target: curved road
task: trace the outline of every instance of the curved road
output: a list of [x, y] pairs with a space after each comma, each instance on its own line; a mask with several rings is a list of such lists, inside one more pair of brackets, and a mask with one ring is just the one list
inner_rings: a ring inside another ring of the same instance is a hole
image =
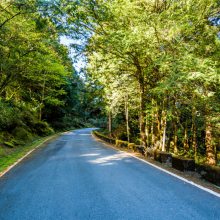
[[125, 154], [107, 147], [93, 139], [90, 134], [91, 129], [82, 129], [67, 133], [43, 148], [38, 149], [27, 158], [0, 179], [0, 220], [55, 220], [98, 219], [127, 220], [132, 219], [143, 220], [148, 220], [152, 219], [159, 220], [174, 219], [179, 220], [183, 219], [214, 220], [220, 219], [220, 198], [199, 189], [157, 169]]

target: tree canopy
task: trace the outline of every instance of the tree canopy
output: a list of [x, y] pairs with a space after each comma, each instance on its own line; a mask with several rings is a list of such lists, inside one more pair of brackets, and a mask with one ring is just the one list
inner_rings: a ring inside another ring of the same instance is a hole
[[[84, 51], [88, 60], [87, 73], [103, 87], [103, 95], [106, 105], [106, 114], [113, 116], [117, 122], [117, 115], [125, 115], [123, 105], [128, 105], [124, 101], [124, 90], [130, 106], [131, 118], [125, 123], [127, 116], [116, 123], [116, 127], [127, 123], [127, 135], [128, 129], [137, 131], [134, 121], [138, 121], [139, 125], [140, 142], [143, 146], [156, 148], [199, 159], [206, 155], [206, 162], [213, 165], [217, 163], [216, 157], [219, 144], [219, 55], [219, 40], [218, 36], [219, 28], [216, 22], [219, 16], [219, 2], [211, 0], [203, 1], [204, 0], [195, 1], [191, 0], [183, 1], [139, 0], [141, 1], [114, 0], [112, 1], [87, 1], [73, 2], [74, 7], [68, 5], [66, 10], [67, 20], [74, 31], [79, 30], [77, 37], [87, 37], [87, 43]], [[134, 142], [138, 134], [134, 132]], [[128, 126], [130, 122], [134, 127]]]
[[[220, 90], [219, 55], [220, 48], [219, 31], [219, 0], [188, 0], [184, 1], [162, 0], [75, 0], [71, 1], [61, 0], [48, 1], [32, 0], [12, 0], [0, 2], [0, 52], [1, 56], [0, 79], [0, 103], [8, 109], [2, 119], [6, 125], [0, 126], [0, 130], [5, 130], [9, 122], [5, 123], [5, 118], [13, 108], [22, 113], [24, 109], [34, 116], [33, 123], [47, 122], [55, 129], [81, 125], [89, 122], [96, 126], [109, 128], [109, 135], [140, 144], [146, 148], [152, 148], [194, 158], [199, 162], [205, 162], [213, 166], [218, 163], [220, 119]], [[67, 47], [61, 44], [59, 39], [63, 34], [73, 39], [72, 45], [76, 53], [84, 57], [86, 66], [83, 78], [74, 68]], [[29, 126], [13, 122], [8, 128], [12, 133], [14, 128]]]

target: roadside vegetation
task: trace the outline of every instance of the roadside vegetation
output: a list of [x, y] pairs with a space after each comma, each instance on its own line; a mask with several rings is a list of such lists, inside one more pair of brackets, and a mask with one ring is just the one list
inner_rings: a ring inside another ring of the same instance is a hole
[[[77, 3], [74, 1], [66, 7], [66, 18], [70, 25], [74, 23], [73, 30], [80, 30], [79, 36], [83, 37], [80, 33], [87, 31], [87, 42], [84, 52], [88, 59], [87, 74], [100, 90], [102, 89], [101, 96], [104, 102], [103, 110], [107, 117], [109, 136], [142, 145], [146, 148], [170, 152], [176, 155], [193, 158], [199, 163], [206, 163], [210, 165], [219, 165], [220, 129], [220, 78], [219, 59], [220, 55], [219, 24], [219, 1], [211, 0], [164, 1], [160, 0], [148, 0], [132, 1], [124, 0], [102, 1], [81, 1]], [[78, 10], [73, 10], [75, 4]]]
[[87, 105], [89, 99], [87, 86], [73, 67], [73, 62], [69, 56], [68, 48], [60, 43], [60, 37], [64, 30], [59, 27], [59, 21], [54, 19], [55, 11], [52, 11], [54, 5], [41, 1], [12, 1], [4, 0], [0, 2], [0, 165], [4, 160], [9, 160], [12, 155], [26, 151], [26, 146], [42, 137], [47, 136], [60, 131], [88, 126], [87, 118], [91, 117]]
[[[88, 49], [88, 71], [92, 78], [98, 81], [103, 87], [103, 95], [106, 102], [106, 112], [109, 118], [109, 134], [120, 139], [141, 144], [146, 148], [152, 148], [195, 159], [199, 163], [205, 163], [216, 166], [219, 162], [220, 138], [220, 76], [219, 61], [220, 41], [218, 36], [219, 28], [216, 22], [219, 15], [219, 2], [213, 0], [209, 1], [162, 1], [158, 0], [152, 1], [129, 1], [115, 1], [101, 3], [100, 8], [103, 12], [99, 18], [94, 33], [89, 42]], [[91, 8], [91, 14], [95, 10]]]

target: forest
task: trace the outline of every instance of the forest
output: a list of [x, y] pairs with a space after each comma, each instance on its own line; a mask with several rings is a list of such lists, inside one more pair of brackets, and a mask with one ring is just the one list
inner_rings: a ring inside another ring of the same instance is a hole
[[55, 19], [57, 11], [53, 3], [42, 1], [6, 1], [4, 0], [0, 2], [0, 158], [3, 158], [17, 149], [41, 137], [50, 135], [55, 132], [87, 126], [87, 119], [91, 117], [92, 111], [92, 103], [90, 93], [94, 92], [92, 87], [86, 84], [85, 80], [83, 81], [73, 66], [73, 62], [69, 55], [68, 48], [60, 43], [60, 37], [64, 33], [64, 29], [59, 26], [59, 22]]
[[[47, 0], [1, 0], [0, 5], [0, 156], [4, 148], [21, 146], [37, 137], [50, 135], [55, 132], [82, 127], [100, 127], [104, 133], [110, 137], [141, 145], [146, 149], [156, 149], [189, 158], [194, 158], [197, 163], [205, 163], [211, 165], [220, 165], [220, 33], [220, 6], [218, 0], [187, 0], [183, 1], [163, 0]], [[74, 68], [74, 62], [81, 58], [86, 65], [80, 72]], [[71, 39], [73, 43], [68, 47], [60, 43], [61, 36], [66, 36]], [[75, 52], [75, 56], [70, 56], [70, 46]]]

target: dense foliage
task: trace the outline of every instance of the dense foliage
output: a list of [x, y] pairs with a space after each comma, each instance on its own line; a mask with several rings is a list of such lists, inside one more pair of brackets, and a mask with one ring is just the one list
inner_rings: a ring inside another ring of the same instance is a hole
[[[219, 53], [220, 49], [219, 30], [219, 0], [188, 0], [184, 1], [162, 0], [79, 0], [68, 1], [64, 0], [48, 1], [27, 0], [21, 1], [0, 1], [0, 52], [1, 56], [0, 95], [0, 130], [20, 137], [22, 129], [26, 132], [42, 135], [52, 131], [47, 123], [55, 129], [63, 129], [67, 127], [80, 126], [88, 121], [103, 128], [107, 122], [110, 135], [132, 142], [139, 143], [146, 148], [152, 148], [194, 158], [199, 162], [206, 162], [211, 165], [217, 165], [220, 141], [220, 92]], [[69, 57], [67, 48], [59, 43], [59, 37], [62, 33], [74, 39], [72, 46], [77, 54], [83, 54], [87, 64], [83, 77], [79, 76], [73, 68]]]
[[0, 2], [0, 143], [1, 147], [7, 146], [12, 147], [18, 145], [22, 145], [32, 140], [38, 136], [43, 136], [51, 134], [55, 130], [64, 130], [85, 125], [85, 113], [83, 105], [87, 102], [86, 98], [87, 94], [86, 86], [73, 67], [72, 61], [69, 56], [68, 48], [60, 43], [59, 39], [62, 34], [64, 29], [60, 27], [58, 10], [55, 4], [50, 2], [33, 0], [19, 1], [10, 1], [6, 0]]
[[80, 1], [73, 1], [66, 6], [66, 18], [74, 32], [78, 31], [78, 37], [88, 39], [84, 51], [88, 60], [87, 74], [102, 87], [103, 97], [105, 105], [105, 111], [109, 118], [109, 132], [112, 133], [112, 121], [116, 130], [124, 131], [126, 135], [125, 139], [137, 142], [137, 137], [140, 136], [140, 141], [143, 146], [167, 151], [201, 160], [211, 165], [217, 164], [217, 153], [219, 149], [220, 108], [219, 101], [220, 94], [219, 53], [220, 41], [218, 37], [219, 29], [218, 23], [219, 19], [219, 1], [215, 0], [188, 0], [184, 1], [160, 0], [121, 0], [101, 1], [84, 0]]

